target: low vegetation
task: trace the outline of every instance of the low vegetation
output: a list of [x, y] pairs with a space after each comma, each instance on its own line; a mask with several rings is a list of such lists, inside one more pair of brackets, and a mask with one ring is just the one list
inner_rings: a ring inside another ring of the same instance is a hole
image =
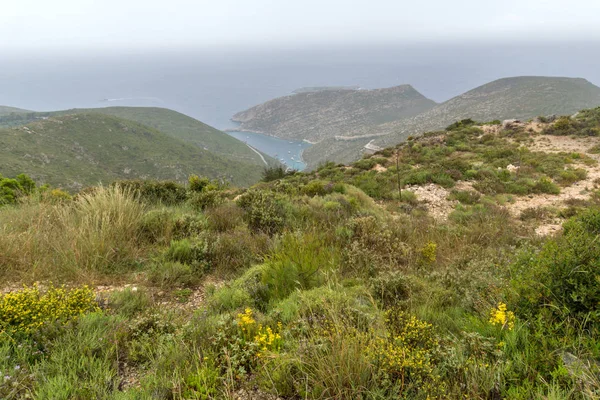
[[[6, 185], [15, 195], [0, 208], [0, 277], [5, 284], [0, 301], [0, 398], [113, 399], [272, 399], [435, 399], [594, 399], [600, 397], [599, 338], [600, 203], [596, 195], [562, 210], [529, 207], [514, 219], [503, 206], [510, 197], [555, 193], [571, 184], [562, 174], [590, 161], [583, 155], [533, 152], [520, 145], [528, 142], [528, 133], [510, 130], [488, 135], [474, 124], [463, 123], [382, 152], [348, 167], [326, 164], [313, 173], [266, 172], [264, 181], [247, 190], [225, 187], [218, 181], [192, 176], [186, 185], [169, 182], [129, 181], [88, 189], [73, 197], [53, 195], [51, 188], [40, 188], [21, 175]], [[446, 220], [435, 219], [408, 188], [430, 183], [446, 187], [455, 207]], [[555, 236], [541, 237], [534, 233], [535, 222], [563, 214], [563, 230]]]

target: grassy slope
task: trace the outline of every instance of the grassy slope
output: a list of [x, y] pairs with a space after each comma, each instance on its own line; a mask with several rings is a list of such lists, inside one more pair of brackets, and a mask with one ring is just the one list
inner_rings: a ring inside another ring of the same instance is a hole
[[0, 129], [0, 169], [6, 175], [25, 172], [44, 182], [75, 189], [82, 186], [126, 178], [152, 178], [185, 181], [190, 174], [197, 174], [228, 179], [239, 185], [251, 184], [259, 178], [262, 168], [229, 160], [195, 146], [190, 145], [145, 125], [111, 116], [95, 114], [80, 114], [68, 116], [52, 117], [46, 120], [31, 123], [24, 127]]
[[[231, 398], [241, 393], [247, 398], [368, 399], [595, 399], [600, 389], [598, 300], [600, 291], [593, 277], [598, 275], [600, 210], [599, 192], [574, 209], [552, 211], [567, 216], [583, 212], [583, 218], [571, 220], [562, 237], [539, 238], [528, 221], [511, 218], [502, 205], [510, 200], [502, 189], [518, 189], [545, 175], [559, 180], [565, 167], [585, 159], [570, 153], [551, 154], [519, 149], [519, 144], [530, 145], [533, 135], [524, 129], [495, 130], [485, 135], [480, 127], [462, 125], [400, 145], [402, 177], [417, 185], [433, 181], [445, 186], [454, 186], [454, 180], [467, 180], [484, 191], [475, 196], [463, 196], [448, 220], [437, 221], [429, 217], [430, 205], [407, 193], [395, 198], [394, 147], [347, 167], [326, 166], [316, 173], [291, 175], [281, 180], [256, 185], [251, 192], [229, 191], [220, 193], [225, 202], [201, 211], [184, 202], [170, 207], [136, 201], [115, 188], [103, 189], [57, 205], [33, 200], [0, 209], [0, 277], [30, 281], [58, 276], [94, 286], [107, 279], [131, 284], [97, 296], [108, 299], [105, 309], [79, 316], [73, 323], [22, 333], [17, 342], [9, 335], [0, 335], [0, 366], [12, 385], [0, 385], [0, 397], [11, 399], [33, 394], [33, 398], [155, 398], [159, 399]], [[569, 121], [577, 136], [600, 131], [599, 108]], [[508, 171], [508, 164], [518, 163], [523, 171]], [[39, 314], [43, 319], [56, 317], [46, 311]], [[555, 129], [541, 134], [563, 134]], [[102, 225], [89, 216], [102, 217]], [[87, 299], [94, 305], [94, 292]]]
[[28, 112], [28, 110], [26, 110], [18, 108], [13, 107], [5, 106], [0, 105], [0, 116], [3, 115], [8, 115], [12, 113], [21, 113]]
[[431, 130], [443, 128], [455, 121], [467, 118], [482, 121], [487, 121], [496, 119], [527, 118], [550, 114], [569, 115], [583, 108], [588, 108], [600, 105], [600, 89], [584, 79], [574, 78], [530, 77], [516, 77], [501, 79], [479, 87], [447, 101], [419, 115], [371, 128], [349, 132], [347, 136], [374, 135], [368, 138], [359, 138], [350, 143], [343, 143], [330, 139], [305, 151], [304, 158], [309, 162], [309, 166], [314, 167], [323, 160], [346, 162], [360, 158], [363, 146], [374, 138], [374, 144], [384, 147], [406, 140], [408, 136]]
[[263, 166], [263, 162], [257, 154], [248, 148], [245, 144], [221, 131], [191, 117], [169, 109], [150, 107], [109, 107], [105, 108], [68, 110], [60, 113], [70, 114], [77, 113], [97, 113], [115, 116], [137, 122], [154, 128], [179, 140], [191, 143], [235, 161], [244, 162], [252, 165]]

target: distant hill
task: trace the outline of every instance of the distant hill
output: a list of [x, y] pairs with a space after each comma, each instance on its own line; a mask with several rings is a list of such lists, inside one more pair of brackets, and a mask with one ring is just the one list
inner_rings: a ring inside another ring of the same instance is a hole
[[109, 108], [78, 109], [63, 111], [56, 114], [93, 113], [97, 113], [114, 116], [141, 123], [154, 128], [170, 136], [183, 141], [194, 144], [211, 152], [219, 154], [233, 161], [244, 162], [249, 164], [263, 167], [264, 163], [260, 157], [243, 143], [223, 132], [204, 123], [186, 115], [169, 109], [150, 107], [107, 107]]
[[277, 98], [234, 115], [232, 120], [241, 123], [240, 130], [245, 130], [263, 133], [287, 139], [305, 140], [316, 142], [359, 129], [363, 129], [419, 114], [430, 109], [437, 104], [433, 101], [428, 99], [408, 84], [391, 88], [370, 90], [333, 89], [325, 90], [319, 88], [315, 91], [304, 91], [288, 96]]
[[313, 92], [326, 91], [349, 90], [358, 90], [361, 88], [358, 86], [319, 86], [315, 87], [303, 87], [295, 90], [292, 92], [296, 94], [300, 93]]
[[0, 105], [0, 116], [4, 115], [8, 115], [14, 113], [25, 113], [30, 111], [22, 109], [13, 107], [5, 106]]
[[0, 171], [7, 176], [25, 172], [38, 181], [74, 190], [100, 182], [108, 183], [117, 179], [149, 178], [185, 181], [190, 174], [204, 175], [213, 178], [224, 178], [238, 185], [251, 184], [259, 179], [263, 167], [229, 159], [188, 143], [148, 126], [118, 117], [93, 113], [84, 113], [72, 115], [52, 116], [18, 127], [0, 129]]
[[372, 148], [384, 147], [404, 141], [408, 136], [443, 128], [456, 121], [467, 118], [482, 121], [510, 119], [527, 119], [542, 115], [556, 114], [561, 115], [572, 114], [583, 108], [591, 108], [600, 105], [600, 88], [582, 78], [544, 77], [526, 76], [500, 79], [474, 89], [438, 105], [418, 115], [400, 119], [387, 123], [362, 127], [348, 131], [345, 135], [332, 139], [328, 139], [306, 150], [303, 156], [312, 167], [325, 160], [340, 162], [347, 162], [360, 158], [368, 146]]

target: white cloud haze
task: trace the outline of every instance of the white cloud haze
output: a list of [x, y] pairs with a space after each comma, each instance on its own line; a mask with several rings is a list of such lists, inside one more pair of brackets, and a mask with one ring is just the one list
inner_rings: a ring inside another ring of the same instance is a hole
[[254, 46], [268, 47], [273, 46], [336, 44], [411, 43], [427, 41], [536, 40], [600, 39], [600, 0], [512, 0], [497, 1], [485, 0], [428, 0], [418, 1], [390, 0], [173, 0], [165, 1], [143, 0], [2, 0], [0, 7], [0, 49], [110, 48]]

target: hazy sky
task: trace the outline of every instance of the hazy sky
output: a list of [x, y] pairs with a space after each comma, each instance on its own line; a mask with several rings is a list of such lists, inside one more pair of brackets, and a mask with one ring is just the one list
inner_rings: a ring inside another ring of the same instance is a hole
[[336, 0], [2, 0], [0, 6], [0, 49], [106, 48], [211, 47], [226, 45], [251, 46], [270, 46], [346, 44], [403, 43], [453, 41], [510, 40], [547, 40], [600, 39], [600, 0]]

